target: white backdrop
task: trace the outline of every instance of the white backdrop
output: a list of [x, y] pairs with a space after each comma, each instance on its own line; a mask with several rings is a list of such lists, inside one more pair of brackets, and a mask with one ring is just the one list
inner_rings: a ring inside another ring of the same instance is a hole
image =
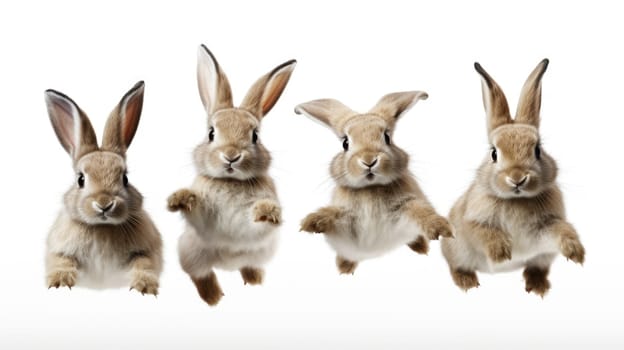
[[[97, 5], [83, 1], [3, 2], [0, 6], [0, 72], [2, 233], [0, 237], [0, 347], [4, 349], [239, 348], [491, 348], [614, 348], [624, 346], [622, 259], [623, 231], [616, 219], [621, 215], [622, 87], [623, 78], [621, 40], [624, 27], [618, 5], [598, 1], [584, 2], [391, 1], [339, 3], [335, 1], [213, 1], [134, 4], [126, 0]], [[338, 276], [333, 254], [321, 237], [299, 232], [298, 223], [307, 213], [328, 202], [332, 184], [327, 170], [330, 159], [342, 146], [330, 131], [293, 112], [295, 104], [322, 97], [335, 97], [356, 110], [366, 111], [385, 93], [422, 88], [431, 98], [418, 103], [400, 122], [394, 140], [412, 156], [410, 166], [439, 212], [445, 214], [472, 179], [475, 170], [488, 148], [479, 78], [472, 65], [477, 59], [503, 87], [514, 111], [519, 91], [530, 71], [545, 56], [552, 61], [543, 81], [542, 133], [545, 149], [558, 160], [570, 221], [575, 225], [588, 252], [583, 268], [559, 257], [551, 271], [552, 290], [544, 299], [525, 293], [521, 272], [480, 276], [481, 288], [463, 293], [452, 282], [436, 241], [428, 256], [419, 256], [404, 247], [382, 258], [362, 263], [354, 276]], [[281, 99], [266, 118], [260, 137], [274, 156], [272, 170], [285, 212], [280, 250], [268, 269], [264, 286], [244, 286], [238, 273], [217, 273], [226, 295], [215, 309], [204, 304], [177, 263], [176, 244], [184, 224], [179, 215], [165, 211], [165, 199], [172, 191], [189, 184], [194, 176], [190, 152], [205, 135], [205, 117], [195, 85], [196, 49], [203, 42], [211, 49], [229, 77], [238, 103], [254, 80], [289, 58], [299, 62]], [[158, 299], [123, 290], [47, 289], [44, 280], [44, 244], [48, 229], [61, 206], [61, 195], [74, 180], [69, 158], [58, 143], [46, 115], [43, 91], [50, 87], [70, 95], [89, 115], [100, 136], [107, 114], [137, 80], [147, 81], [142, 121], [129, 153], [130, 179], [145, 196], [145, 205], [163, 234], [166, 263]]]

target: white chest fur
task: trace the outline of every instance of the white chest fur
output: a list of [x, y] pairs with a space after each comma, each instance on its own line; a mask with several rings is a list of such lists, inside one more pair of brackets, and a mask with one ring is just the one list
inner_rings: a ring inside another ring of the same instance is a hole
[[350, 215], [344, 225], [339, 226], [339, 231], [334, 234], [327, 234], [326, 238], [329, 244], [336, 250], [337, 254], [351, 261], [359, 261], [380, 256], [403, 245], [413, 241], [421, 232], [420, 228], [412, 222], [394, 212], [389, 211], [388, 204], [381, 201], [377, 203], [360, 202], [356, 207], [350, 207]]

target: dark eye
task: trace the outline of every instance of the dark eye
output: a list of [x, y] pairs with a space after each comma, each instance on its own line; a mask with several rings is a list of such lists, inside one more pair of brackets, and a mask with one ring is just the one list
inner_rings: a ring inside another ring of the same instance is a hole
[[212, 126], [209, 130], [208, 137], [210, 142], [212, 142], [214, 139], [214, 129]]
[[390, 137], [388, 133], [386, 132], [384, 132], [384, 138], [387, 145], [390, 145]]
[[258, 137], [257, 132], [255, 129], [252, 134], [252, 143], [255, 144], [257, 143]]
[[537, 160], [541, 159], [541, 150], [540, 145], [536, 145], [535, 150], [535, 156]]
[[124, 174], [123, 177], [123, 179], [122, 179], [124, 187], [127, 187], [128, 185], [128, 178], [126, 174]]
[[85, 183], [85, 178], [83, 173], [79, 173], [78, 176], [77, 183], [79, 187], [79, 188], [83, 188]]
[[349, 141], [347, 137], [345, 136], [343, 139], [343, 143], [342, 145], [344, 150], [347, 151], [349, 148]]
[[493, 162], [497, 162], [497, 152], [496, 148], [492, 148], [491, 156], [493, 161]]

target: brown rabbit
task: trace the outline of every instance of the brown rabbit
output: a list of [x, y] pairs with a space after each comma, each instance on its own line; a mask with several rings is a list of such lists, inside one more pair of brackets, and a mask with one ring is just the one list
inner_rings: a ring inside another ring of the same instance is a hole
[[301, 230], [313, 233], [324, 233], [328, 243], [337, 253], [336, 263], [340, 273], [353, 273], [360, 261], [380, 256], [402, 245], [408, 244], [410, 248], [423, 255], [428, 252], [430, 239], [436, 239], [440, 236], [451, 237], [453, 231], [447, 220], [436, 213], [408, 169], [408, 155], [391, 141], [397, 120], [419, 100], [428, 98], [427, 94], [420, 91], [391, 93], [385, 96], [367, 113], [361, 114], [353, 111], [338, 101], [331, 99], [316, 100], [298, 105], [295, 109], [296, 114], [303, 114], [323, 123], [334, 131], [341, 141], [343, 150], [334, 157], [331, 163], [330, 172], [337, 186], [333, 193], [332, 204], [308, 215], [301, 223]]
[[229, 270], [239, 270], [245, 283], [262, 284], [264, 273], [263, 267], [274, 255], [277, 245], [277, 229], [281, 222], [281, 210], [273, 181], [268, 174], [271, 157], [259, 138], [261, 121], [278, 100], [286, 85], [296, 64], [294, 60], [283, 63], [256, 81], [247, 94], [240, 107], [233, 107], [231, 88], [226, 76], [210, 51], [203, 44], [198, 51], [197, 77], [200, 96], [208, 115], [207, 138], [196, 147], [193, 155], [198, 175], [189, 189], [180, 189], [168, 198], [168, 208], [172, 211], [181, 211], [187, 222], [186, 230], [179, 239], [178, 250], [182, 269], [189, 274], [201, 298], [210, 305], [216, 305], [223, 295], [213, 267]]
[[532, 72], [525, 83], [521, 93], [515, 119], [511, 118], [506, 98], [499, 86], [479, 64], [475, 62], [475, 68], [482, 78], [483, 99], [486, 112], [488, 133], [491, 148], [479, 169], [473, 183], [450, 211], [450, 220], [457, 231], [455, 239], [442, 241], [442, 251], [449, 265], [454, 282], [462, 289], [467, 290], [480, 285], [475, 271], [492, 272], [506, 271], [523, 268], [527, 291], [543, 296], [551, 287], [547, 277], [550, 266], [559, 252], [576, 263], [583, 263], [585, 252], [576, 231], [566, 219], [562, 194], [556, 183], [557, 167], [553, 158], [545, 152], [541, 144], [539, 132], [541, 95], [541, 81], [549, 62], [545, 58]]
[[128, 286], [144, 294], [158, 295], [158, 281], [162, 268], [162, 244], [160, 235], [147, 213], [142, 208], [142, 196], [129, 182], [127, 174], [126, 151], [137, 130], [143, 102], [144, 82], [139, 82], [124, 96], [108, 118], [101, 147], [97, 143], [95, 133], [87, 116], [70, 97], [53, 90], [46, 90], [45, 95], [49, 116], [59, 141], [72, 158], [75, 177], [74, 183], [64, 196], [64, 208], [60, 213], [48, 236], [46, 258], [47, 283], [49, 287], [71, 287], [75, 285], [93, 288], [106, 288]]

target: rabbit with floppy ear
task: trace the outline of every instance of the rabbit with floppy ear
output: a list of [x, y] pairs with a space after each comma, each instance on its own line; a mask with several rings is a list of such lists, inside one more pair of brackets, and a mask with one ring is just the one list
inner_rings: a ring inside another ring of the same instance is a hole
[[185, 231], [180, 238], [178, 247], [181, 266], [191, 277], [201, 298], [210, 305], [216, 305], [223, 295], [213, 268], [239, 270], [245, 283], [254, 284], [262, 283], [264, 272], [263, 267], [275, 253], [277, 241], [277, 228], [281, 221], [281, 209], [273, 182], [267, 173], [271, 159], [259, 136], [262, 119], [272, 108], [282, 93], [296, 64], [294, 60], [285, 62], [257, 80], [238, 108], [233, 106], [231, 89], [227, 77], [210, 51], [203, 44], [198, 51], [197, 79], [201, 99], [208, 115], [208, 132], [204, 141], [195, 148], [193, 156], [198, 175], [190, 188], [178, 190], [168, 198], [168, 208], [172, 211], [181, 211], [187, 223]]
[[47, 240], [46, 263], [47, 283], [49, 287], [72, 287], [76, 285], [94, 288], [103, 288], [127, 286], [144, 294], [158, 295], [158, 281], [162, 268], [162, 244], [160, 235], [147, 213], [142, 208], [142, 195], [129, 182], [127, 174], [126, 151], [134, 136], [138, 125], [143, 103], [144, 83], [140, 82], [126, 93], [107, 120], [102, 145], [98, 146], [95, 133], [87, 116], [74, 101], [62, 93], [52, 90], [46, 90], [45, 95], [49, 116], [58, 139], [73, 161], [74, 183], [64, 195], [64, 207], [50, 231]]
[[449, 265], [454, 282], [464, 290], [479, 286], [476, 271], [495, 272], [524, 268], [525, 290], [543, 296], [549, 290], [548, 271], [555, 257], [560, 254], [577, 263], [583, 263], [585, 251], [574, 228], [566, 219], [562, 194], [556, 183], [557, 167], [553, 158], [545, 152], [540, 142], [539, 130], [541, 97], [541, 81], [549, 61], [545, 58], [531, 73], [522, 89], [515, 119], [511, 118], [506, 98], [500, 87], [479, 64], [475, 62], [475, 67], [482, 79], [483, 100], [486, 112], [488, 136], [491, 148], [481, 165], [471, 186], [459, 199], [450, 212], [450, 220], [457, 230], [456, 239], [442, 241], [442, 251]]
[[391, 93], [385, 96], [367, 113], [362, 114], [355, 112], [336, 100], [330, 99], [316, 100], [298, 105], [295, 109], [296, 114], [303, 114], [323, 123], [334, 131], [341, 141], [343, 150], [334, 157], [331, 163], [330, 172], [337, 186], [334, 191], [331, 205], [321, 208], [305, 217], [301, 224], [301, 230], [313, 233], [324, 233], [328, 243], [337, 253], [336, 263], [340, 273], [353, 273], [359, 261], [380, 256], [402, 245], [407, 245], [417, 253], [424, 254], [428, 252], [430, 239], [436, 239], [440, 236], [451, 237], [453, 231], [447, 220], [436, 213], [408, 169], [408, 155], [391, 140], [397, 120], [419, 100], [428, 98], [427, 94], [420, 91]]

